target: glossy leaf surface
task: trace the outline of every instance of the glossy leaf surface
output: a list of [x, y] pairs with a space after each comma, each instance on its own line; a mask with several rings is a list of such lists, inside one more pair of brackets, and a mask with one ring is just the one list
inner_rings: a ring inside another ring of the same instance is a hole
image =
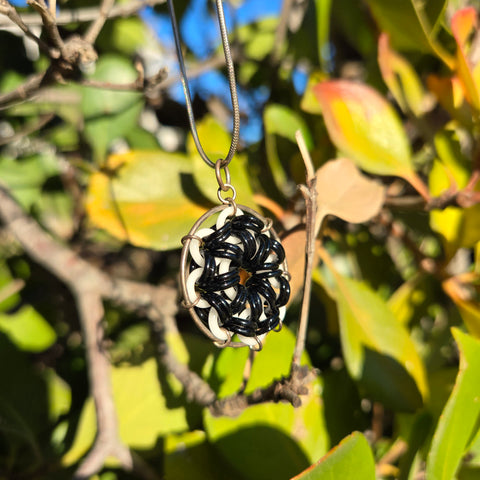
[[371, 289], [365, 283], [340, 275], [328, 261], [328, 266], [335, 279], [336, 288], [335, 292], [339, 317], [342, 348], [348, 370], [355, 379], [361, 380], [373, 395], [395, 408], [409, 410], [417, 408], [428, 395], [425, 367], [406, 328], [398, 322], [385, 302]]
[[187, 234], [193, 224], [206, 210], [190, 199], [188, 195], [192, 193], [192, 168], [190, 160], [183, 155], [166, 153], [161, 151], [134, 151], [125, 154], [113, 155], [108, 158], [107, 166], [109, 171], [94, 173], [90, 178], [86, 207], [91, 222], [119, 239], [127, 241], [135, 245], [162, 250], [181, 247], [181, 238]]
[[292, 480], [333, 480], [337, 479], [348, 480], [373, 480], [376, 478], [375, 473], [375, 463], [372, 451], [365, 437], [359, 432], [355, 432], [344, 439], [325, 456], [316, 463], [300, 474], [294, 477]]
[[[137, 366], [118, 367], [111, 370], [111, 378], [115, 405], [119, 422], [119, 431], [122, 441], [128, 446], [138, 449], [148, 449], [153, 447], [158, 438], [169, 433], [180, 432], [188, 429], [184, 408], [180, 407], [171, 409], [168, 408], [158, 380], [157, 365], [156, 361], [152, 358]], [[89, 398], [83, 408], [73, 445], [62, 459], [63, 465], [71, 465], [80, 459], [92, 445], [96, 434], [96, 420], [93, 399]]]
[[460, 351], [460, 364], [459, 371], [454, 388], [442, 414], [433, 437], [432, 446], [427, 461], [427, 478], [434, 480], [449, 480], [453, 478], [466, 451], [468, 443], [478, 426], [478, 421], [480, 417], [480, 384], [477, 380], [480, 376], [480, 341], [469, 336], [454, 328], [453, 333]]
[[324, 119], [331, 139], [337, 148], [347, 157], [363, 169], [369, 172], [382, 175], [396, 175], [408, 178], [412, 176], [413, 170], [410, 147], [400, 120], [393, 108], [380, 94], [368, 86], [344, 80], [332, 80], [319, 84], [313, 89], [321, 105]]
[[[240, 412], [232, 412], [236, 417], [213, 417], [209, 410], [204, 410], [204, 420], [208, 438], [233, 470], [240, 473], [248, 472], [248, 477], [253, 479], [276, 478], [287, 478], [294, 475], [325, 453], [328, 447], [328, 436], [325, 427], [321, 397], [322, 385], [318, 378], [308, 385], [309, 391], [308, 395], [302, 396], [302, 406], [295, 409], [288, 403], [267, 403], [251, 406]], [[264, 348], [253, 364], [252, 371], [246, 387], [247, 393], [271, 383], [272, 380], [288, 374], [290, 360], [293, 353], [295, 339], [292, 334], [285, 326], [280, 333], [270, 333], [266, 338]], [[246, 354], [230, 349], [222, 351], [213, 372], [216, 377], [229, 366], [237, 371], [236, 380], [236, 388], [230, 380], [229, 394], [233, 389], [238, 389], [242, 381], [243, 366], [246, 360]]]

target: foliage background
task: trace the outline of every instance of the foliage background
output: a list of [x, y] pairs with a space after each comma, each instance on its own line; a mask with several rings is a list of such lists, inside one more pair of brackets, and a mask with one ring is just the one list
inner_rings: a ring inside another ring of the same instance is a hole
[[[48, 8], [42, 1], [16, 5], [0, 2], [0, 108], [0, 479], [129, 478], [325, 478], [472, 479], [480, 477], [480, 309], [479, 304], [480, 202], [480, 56], [479, 13], [476, 1], [446, 0], [263, 2], [232, 0], [227, 9], [242, 109], [241, 147], [230, 168], [240, 202], [271, 215], [283, 237], [291, 269], [293, 295], [282, 332], [269, 335], [264, 350], [251, 361], [247, 350], [216, 350], [195, 330], [183, 309], [178, 309], [177, 284], [180, 240], [200, 214], [217, 202], [215, 177], [197, 155], [188, 131], [166, 8], [161, 0], [146, 6], [129, 1], [116, 4], [72, 0], [56, 5], [55, 27], [48, 26]], [[231, 118], [228, 90], [212, 6], [204, 0], [175, 2], [185, 45], [200, 139], [213, 158], [228, 150]], [[318, 211], [313, 225], [317, 238], [308, 333], [302, 363], [311, 369], [289, 401], [278, 402], [273, 390], [298, 380], [291, 366], [300, 314], [305, 250], [305, 203], [296, 186], [305, 183], [304, 163], [294, 139], [300, 129], [314, 163]], [[77, 35], [86, 40], [70, 58], [63, 44]], [[14, 12], [19, 12], [36, 42], [27, 39]], [[72, 10], [87, 17], [67, 18]]]

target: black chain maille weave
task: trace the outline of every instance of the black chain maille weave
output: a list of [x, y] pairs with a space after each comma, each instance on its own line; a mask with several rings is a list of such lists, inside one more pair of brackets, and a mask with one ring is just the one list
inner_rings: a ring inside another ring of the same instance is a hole
[[[245, 213], [227, 220], [221, 228], [210, 227], [216, 231], [203, 239], [200, 250], [205, 260], [202, 274], [195, 285], [201, 298], [217, 311], [221, 326], [231, 332], [248, 337], [255, 337], [274, 329], [280, 324], [279, 308], [287, 304], [290, 294], [290, 287], [281, 265], [285, 258], [285, 253], [281, 243], [261, 231], [266, 227], [261, 220], [251, 215]], [[229, 270], [225, 273], [219, 274], [215, 257], [231, 260]], [[196, 314], [208, 328], [209, 308], [195, 307]], [[250, 315], [246, 320], [237, 316], [246, 308], [250, 308]], [[224, 291], [233, 287], [237, 295], [232, 300]], [[245, 283], [241, 283], [241, 268], [250, 276]], [[192, 260], [190, 271], [200, 267]], [[277, 284], [275, 289], [271, 283]], [[260, 320], [262, 313], [266, 315]]]

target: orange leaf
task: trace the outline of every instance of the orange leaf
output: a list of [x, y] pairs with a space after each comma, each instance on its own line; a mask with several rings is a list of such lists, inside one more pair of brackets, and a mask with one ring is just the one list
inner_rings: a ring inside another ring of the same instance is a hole
[[469, 102], [475, 109], [480, 110], [480, 87], [479, 83], [480, 79], [476, 79], [474, 73], [474, 67], [469, 58], [469, 38], [472, 32], [477, 29], [477, 14], [475, 8], [471, 7], [460, 10], [452, 17], [451, 26], [452, 32], [457, 44], [457, 64], [456, 68], [458, 76], [462, 83], [465, 92], [465, 96]]
[[344, 158], [328, 161], [316, 173], [317, 183], [316, 181], [318, 210], [317, 227], [325, 215], [332, 214], [350, 223], [361, 223], [369, 220], [379, 213], [385, 199], [385, 187], [378, 182], [370, 179], [361, 173], [352, 161]]
[[381, 175], [395, 175], [410, 179], [414, 174], [409, 143], [399, 118], [392, 106], [377, 92], [368, 86], [344, 80], [334, 80], [320, 83], [313, 89], [321, 105], [324, 118], [330, 137], [337, 148], [364, 170]]

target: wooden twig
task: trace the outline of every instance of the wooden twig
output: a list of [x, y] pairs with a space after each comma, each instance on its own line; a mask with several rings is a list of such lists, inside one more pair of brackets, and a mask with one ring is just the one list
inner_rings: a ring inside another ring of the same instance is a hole
[[216, 416], [236, 416], [249, 406], [269, 402], [277, 402], [284, 401], [289, 403], [296, 407], [300, 407], [302, 404], [300, 396], [308, 393], [308, 389], [307, 385], [312, 382], [318, 373], [315, 369], [311, 369], [307, 366], [303, 366], [295, 369], [295, 375], [291, 375], [287, 378], [283, 378], [275, 381], [267, 387], [258, 389], [247, 395], [240, 393], [235, 394], [225, 398], [217, 400], [210, 406], [211, 413]]
[[310, 309], [311, 284], [314, 262], [315, 242], [316, 230], [317, 202], [316, 179], [313, 164], [301, 132], [297, 130], [296, 138], [306, 169], [306, 186], [301, 184], [300, 189], [305, 199], [306, 205], [306, 260], [304, 278], [304, 288], [301, 313], [296, 342], [292, 363], [294, 369], [300, 366], [300, 359], [305, 347], [309, 313]]
[[275, 34], [274, 47], [271, 56], [271, 61], [274, 65], [277, 64], [281, 57], [282, 50], [287, 33], [288, 29], [288, 23], [290, 12], [294, 2], [294, 0], [283, 0], [279, 21]]
[[47, 6], [43, 0], [27, 0], [28, 5], [32, 6], [40, 15], [42, 19], [42, 23], [48, 34], [54, 46], [63, 54], [65, 47], [65, 45], [61, 36], [58, 29], [56, 20]]
[[55, 113], [49, 113], [39, 117], [39, 118], [32, 122], [26, 125], [20, 130], [16, 132], [12, 135], [7, 137], [0, 137], [0, 146], [2, 146], [15, 141], [37, 131], [42, 128], [46, 125], [55, 117]]
[[[98, 17], [98, 7], [86, 7], [77, 9], [62, 9], [56, 16], [56, 21], [57, 25], [64, 25], [74, 23], [79, 23], [90, 22], [94, 20]], [[131, 0], [131, 1], [114, 6], [109, 12], [107, 16], [108, 19], [119, 17], [127, 17], [132, 15], [142, 9], [149, 6], [153, 6], [165, 3], [166, 0]], [[21, 19], [24, 25], [29, 26], [39, 26], [43, 25], [42, 19], [36, 14], [30, 14], [26, 13], [21, 15]], [[0, 17], [0, 30], [10, 24]]]
[[93, 45], [96, 40], [108, 17], [110, 11], [114, 5], [115, 0], [102, 0], [97, 16], [92, 22], [84, 36], [84, 40]]
[[[179, 361], [170, 347], [167, 340], [168, 336], [178, 336], [179, 334], [175, 319], [175, 315], [177, 311], [177, 297], [176, 292], [170, 295], [169, 298], [163, 300], [162, 310], [157, 309], [150, 313], [149, 317], [152, 322], [152, 328], [156, 341], [161, 362], [164, 365], [168, 372], [173, 374], [180, 382], [184, 388], [188, 400], [203, 406], [211, 405], [216, 399], [215, 393], [208, 384], [200, 376], [193, 372], [184, 364]], [[166, 309], [165, 300], [167, 301], [170, 307]]]
[[52, 58], [58, 58], [60, 53], [58, 49], [51, 48], [42, 40], [30, 30], [16, 10], [7, 0], [0, 0], [0, 14], [4, 15], [8, 18], [22, 30], [26, 36], [34, 41], [38, 45], [41, 50]]

